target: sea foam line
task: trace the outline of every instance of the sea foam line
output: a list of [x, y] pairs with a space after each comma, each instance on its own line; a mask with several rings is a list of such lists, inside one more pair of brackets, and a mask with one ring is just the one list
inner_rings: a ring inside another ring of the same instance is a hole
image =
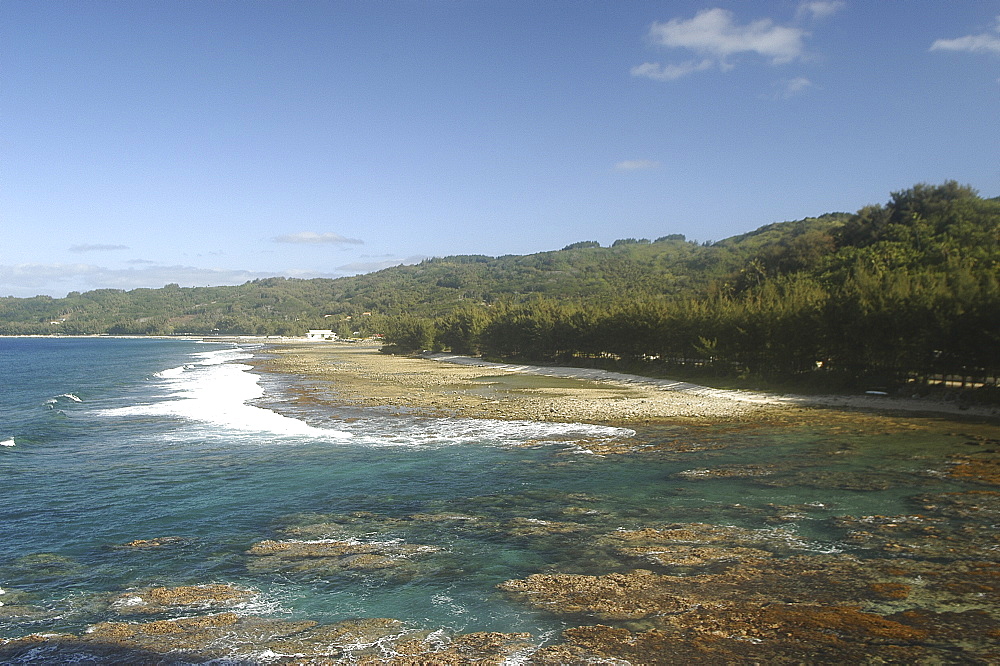
[[155, 402], [105, 410], [105, 414], [120, 416], [172, 416], [221, 427], [229, 431], [263, 433], [280, 436], [342, 439], [351, 437], [349, 432], [312, 426], [304, 422], [248, 403], [263, 396], [264, 392], [250, 366], [233, 362], [253, 357], [248, 352], [237, 348], [194, 353], [195, 362], [154, 373], [154, 380], [165, 390], [164, 399]]
[[393, 421], [391, 435], [371, 431], [371, 423], [367, 424], [366, 433], [356, 432], [357, 443], [378, 446], [420, 447], [491, 443], [501, 445], [517, 445], [536, 440], [543, 442], [549, 441], [567, 444], [582, 440], [611, 440], [632, 438], [636, 431], [626, 428], [579, 423], [559, 423], [523, 420], [509, 421], [486, 419], [434, 418], [409, 421]]

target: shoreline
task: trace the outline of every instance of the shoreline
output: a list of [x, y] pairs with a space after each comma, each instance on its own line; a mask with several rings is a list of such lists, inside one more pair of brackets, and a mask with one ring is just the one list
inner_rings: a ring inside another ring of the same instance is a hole
[[443, 353], [428, 353], [421, 356], [435, 361], [494, 368], [508, 372], [518, 372], [543, 376], [568, 377], [604, 382], [653, 386], [665, 391], [676, 391], [695, 395], [732, 400], [736, 402], [777, 406], [834, 408], [886, 412], [911, 412], [992, 418], [1000, 418], [1000, 407], [978, 406], [965, 406], [950, 402], [916, 397], [904, 398], [884, 396], [837, 394], [804, 395], [796, 394], [779, 394], [760, 391], [729, 389], [719, 389], [677, 380], [656, 378], [596, 369], [555, 366], [522, 365], [490, 362], [475, 358]]
[[336, 407], [374, 408], [422, 416], [632, 425], [684, 423], [754, 422], [780, 420], [814, 410], [856, 411], [874, 413], [905, 413], [925, 416], [998, 419], [997, 407], [965, 407], [940, 401], [872, 396], [830, 395], [807, 396], [718, 389], [682, 382], [592, 369], [499, 363], [454, 354], [428, 353], [416, 356], [382, 355], [379, 343], [347, 343], [292, 340], [260, 340], [267, 343], [266, 351], [253, 362], [258, 370], [293, 375], [307, 380], [293, 391], [297, 400]]
[[[252, 362], [261, 371], [294, 375], [316, 382], [325, 382], [331, 390], [296, 391], [297, 398], [330, 406], [378, 408], [426, 416], [633, 425], [684, 422], [708, 423], [775, 420], [803, 411], [824, 410], [876, 414], [920, 415], [939, 418], [1000, 420], [1000, 406], [962, 404], [938, 399], [842, 394], [801, 395], [714, 388], [687, 382], [596, 369], [493, 362], [456, 354], [427, 352], [417, 355], [381, 355], [379, 342], [318, 341], [292, 337], [244, 335], [32, 335], [0, 335], [1, 339], [149, 339], [261, 345], [277, 358]], [[518, 382], [504, 378], [514, 375], [537, 378]], [[287, 353], [292, 350], [304, 357], [294, 361]], [[449, 366], [463, 370], [440, 369]]]

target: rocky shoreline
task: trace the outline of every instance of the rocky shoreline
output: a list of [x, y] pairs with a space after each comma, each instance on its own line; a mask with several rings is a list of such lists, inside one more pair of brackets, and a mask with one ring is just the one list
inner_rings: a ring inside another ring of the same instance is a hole
[[419, 415], [556, 422], [580, 422], [617, 425], [686, 422], [755, 421], [776, 419], [800, 407], [794, 402], [760, 394], [743, 394], [687, 385], [669, 389], [656, 381], [639, 378], [590, 376], [592, 371], [576, 370], [577, 376], [569, 373], [555, 374], [552, 369], [498, 364], [455, 362], [463, 357], [432, 355], [421, 357], [381, 354], [376, 344], [320, 343], [274, 344], [263, 357], [254, 360], [257, 369], [308, 378], [311, 384], [295, 386], [292, 391], [299, 400], [309, 403], [391, 410]]
[[[644, 466], [668, 458], [684, 464], [662, 476], [664, 504], [696, 494], [691, 485], [739, 480], [748, 491], [789, 498], [788, 488], [813, 489], [807, 499], [763, 505], [739, 498], [723, 507], [689, 505], [666, 521], [651, 507], [604, 501], [600, 495], [533, 487], [469, 497], [408, 512], [297, 513], [281, 517], [233, 557], [253, 577], [309, 584], [333, 580], [380, 586], [460, 574], [453, 548], [457, 538], [512, 544], [546, 555], [546, 563], [495, 583], [496, 596], [557, 619], [565, 629], [553, 636], [485, 631], [466, 633], [408, 623], [387, 616], [327, 622], [269, 616], [258, 588], [215, 580], [182, 586], [148, 585], [94, 594], [85, 601], [105, 618], [74, 634], [41, 633], [0, 641], [0, 663], [51, 663], [88, 658], [97, 663], [416, 664], [506, 664], [985, 663], [1000, 661], [1000, 549], [994, 528], [1000, 515], [1000, 439], [991, 423], [951, 422], [815, 408], [793, 398], [730, 392], [592, 372], [485, 363], [460, 357], [383, 356], [374, 345], [300, 343], [271, 346], [252, 361], [259, 370], [291, 375], [294, 400], [347, 413], [354, 408], [431, 416], [676, 426], [649, 430], [686, 432], [685, 436], [642, 445]], [[803, 420], [824, 433], [785, 456], [766, 455], [767, 441], [725, 439], [722, 430], [772, 433]], [[197, 543], [177, 535], [137, 535], [109, 548], [125, 557], [199, 547]], [[895, 490], [906, 497], [905, 508], [882, 515], [828, 499]], [[0, 615], [29, 621], [61, 610], [36, 607], [26, 590], [1, 589]], [[860, 441], [866, 432], [900, 433], [918, 443], [868, 457]], [[57, 555], [36, 554], [15, 565], [54, 571], [78, 565]], [[631, 453], [636, 443], [602, 444], [594, 453]], [[762, 451], [737, 463], [724, 456], [741, 446]], [[824, 535], [822, 542], [809, 540], [796, 526]], [[931, 449], [923, 432], [940, 433]]]
[[378, 343], [287, 342], [270, 344], [266, 354], [253, 361], [258, 370], [281, 373], [307, 379], [310, 383], [293, 386], [292, 395], [305, 403], [380, 409], [426, 416], [554, 422], [576, 422], [625, 426], [657, 424], [708, 425], [745, 422], [777, 422], [801, 419], [806, 412], [813, 410], [937, 415], [949, 417], [1000, 419], [1000, 408], [974, 407], [936, 400], [866, 395], [782, 395], [757, 392], [715, 389], [688, 383], [591, 369], [496, 363], [450, 354], [396, 355], [382, 354]]

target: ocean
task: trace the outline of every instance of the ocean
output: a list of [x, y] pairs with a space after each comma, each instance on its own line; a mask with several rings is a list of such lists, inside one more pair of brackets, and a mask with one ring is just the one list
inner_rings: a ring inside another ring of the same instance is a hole
[[[632, 571], [639, 566], [614, 535], [673, 525], [712, 525], [754, 534], [773, 552], [800, 557], [856, 556], [881, 561], [895, 556], [877, 538], [881, 517], [933, 515], [933, 509], [915, 509], [918, 493], [952, 497], [985, 490], [983, 479], [955, 474], [954, 452], [978, 454], [989, 448], [994, 425], [956, 425], [932, 419], [843, 416], [767, 425], [613, 427], [596, 425], [430, 418], [372, 410], [319, 410], [294, 402], [290, 390], [300, 378], [255, 373], [247, 361], [267, 349], [258, 345], [159, 339], [83, 339], [3, 338], [0, 346], [0, 638], [60, 634], [87, 635], [103, 623], [137, 623], [217, 614], [329, 625], [349, 621], [390, 618], [436, 639], [475, 632], [520, 632], [531, 636], [511, 664], [540, 647], [559, 641], [565, 628], [615, 619], [579, 609], [570, 612], [505, 593], [497, 586], [539, 573], [596, 576]], [[234, 664], [280, 661], [280, 652], [213, 635], [211, 648]], [[60, 647], [59, 660], [110, 664], [113, 659], [86, 646]], [[50, 663], [54, 653], [41, 648], [10, 653], [9, 663]], [[581, 442], [627, 443], [635, 454], [593, 455]], [[996, 539], [988, 535], [966, 559], [995, 559]], [[150, 602], [157, 589], [184, 590], [198, 598]], [[989, 596], [962, 600], [961, 608], [985, 607], [995, 615], [997, 599]], [[646, 550], [643, 568], [669, 572], [669, 565]], [[883, 614], [900, 611], [884, 598], [868, 609]], [[973, 516], [965, 526], [985, 530], [995, 516], [984, 522]], [[341, 659], [352, 661], [352, 648], [339, 647]]]

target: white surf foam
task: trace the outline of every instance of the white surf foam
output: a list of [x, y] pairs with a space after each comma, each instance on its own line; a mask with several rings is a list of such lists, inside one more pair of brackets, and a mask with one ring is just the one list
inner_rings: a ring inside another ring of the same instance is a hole
[[391, 447], [395, 446], [414, 447], [491, 443], [502, 446], [514, 446], [536, 441], [540, 443], [552, 442], [571, 443], [587, 440], [608, 440], [628, 438], [635, 436], [635, 431], [631, 429], [580, 423], [559, 423], [528, 421], [507, 421], [483, 419], [436, 418], [393, 421], [391, 433], [371, 432], [355, 432], [355, 443]]
[[173, 416], [213, 425], [230, 431], [265, 433], [272, 435], [343, 439], [352, 435], [342, 431], [312, 426], [306, 423], [248, 403], [262, 396], [264, 392], [257, 376], [250, 372], [252, 367], [232, 361], [250, 358], [251, 354], [239, 348], [201, 352], [192, 355], [198, 360], [194, 363], [162, 371], [154, 375], [164, 392], [164, 400], [150, 403], [106, 410], [105, 413], [115, 415], [152, 415]]
[[175, 378], [180, 376], [187, 369], [188, 369], [194, 366], [186, 365], [168, 369], [155, 373], [154, 372], [154, 377], [165, 379]]

